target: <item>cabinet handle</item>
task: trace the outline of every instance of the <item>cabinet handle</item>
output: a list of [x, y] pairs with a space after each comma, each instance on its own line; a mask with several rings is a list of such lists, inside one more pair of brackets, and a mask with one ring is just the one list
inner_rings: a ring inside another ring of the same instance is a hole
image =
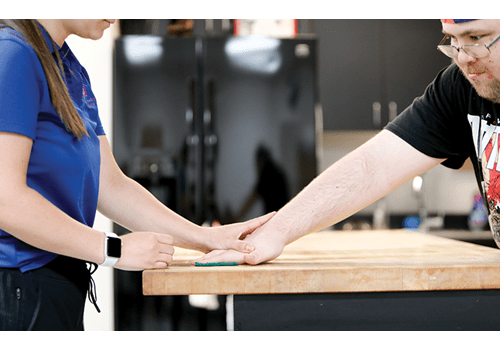
[[373, 123], [374, 127], [379, 128], [381, 125], [381, 106], [380, 102], [374, 102], [372, 105], [373, 119]]
[[389, 104], [389, 120], [390, 122], [394, 120], [397, 116], [397, 103], [393, 101], [392, 100]]
[[210, 78], [206, 85], [207, 94], [206, 107], [204, 113], [204, 124], [205, 146], [215, 146], [217, 143], [217, 137], [215, 134], [215, 117], [216, 119], [215, 110], [215, 103], [214, 99], [215, 91], [215, 78]]
[[186, 115], [185, 115], [187, 127], [190, 133], [194, 134], [195, 132], [194, 118], [195, 108], [195, 104], [196, 84], [197, 82], [195, 77], [190, 77], [187, 79], [188, 99], [188, 104], [186, 110]]

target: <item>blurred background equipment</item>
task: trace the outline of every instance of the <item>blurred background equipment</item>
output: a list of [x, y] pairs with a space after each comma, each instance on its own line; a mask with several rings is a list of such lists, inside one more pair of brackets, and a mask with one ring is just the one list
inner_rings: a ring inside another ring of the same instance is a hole
[[[316, 79], [316, 40], [310, 37], [303, 39], [284, 39], [262, 36], [196, 35], [196, 20], [192, 29], [176, 33], [192, 33], [181, 37], [169, 35], [178, 23], [147, 20], [140, 25], [133, 23], [122, 25], [122, 34], [115, 42], [113, 68], [113, 150], [118, 164], [125, 173], [142, 184], [171, 209], [197, 224], [228, 223], [234, 222], [249, 193], [260, 187], [271, 195], [289, 198], [295, 195], [317, 175], [316, 149], [318, 97]], [[225, 311], [193, 308], [184, 297], [143, 297], [140, 292], [141, 273], [115, 271], [116, 330], [147, 329], [146, 323], [162, 329], [197, 330], [225, 328]], [[272, 156], [273, 168], [268, 167], [263, 176], [270, 174], [275, 185], [269, 187], [255, 163], [259, 147]], [[246, 220], [266, 213], [266, 197], [261, 196], [237, 221]], [[115, 233], [125, 233], [126, 229], [116, 226]], [[225, 308], [225, 300], [219, 301], [220, 309]], [[153, 31], [158, 35], [143, 34], [148, 30]], [[191, 28], [189, 22], [182, 22], [185, 28]], [[281, 199], [279, 206], [287, 202]]]

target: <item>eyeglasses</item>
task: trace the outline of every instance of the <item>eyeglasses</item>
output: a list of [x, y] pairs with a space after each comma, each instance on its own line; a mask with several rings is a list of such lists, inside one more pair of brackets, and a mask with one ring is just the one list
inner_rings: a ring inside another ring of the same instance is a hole
[[461, 47], [457, 47], [452, 45], [442, 45], [449, 38], [449, 35], [445, 35], [445, 36], [442, 40], [437, 47], [442, 53], [449, 57], [454, 59], [458, 57], [459, 51], [460, 50], [464, 51], [467, 54], [475, 58], [484, 58], [490, 54], [490, 47], [500, 39], [500, 35], [498, 36], [487, 46], [484, 44], [478, 44], [462, 45]]

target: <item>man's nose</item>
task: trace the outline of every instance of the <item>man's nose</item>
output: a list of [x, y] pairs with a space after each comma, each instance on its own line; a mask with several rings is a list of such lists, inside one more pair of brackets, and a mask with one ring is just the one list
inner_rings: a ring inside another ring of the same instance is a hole
[[467, 64], [473, 62], [474, 62], [478, 59], [468, 54], [462, 49], [460, 49], [458, 53], [458, 55], [456, 59], [457, 63], [463, 65], [463, 64]]

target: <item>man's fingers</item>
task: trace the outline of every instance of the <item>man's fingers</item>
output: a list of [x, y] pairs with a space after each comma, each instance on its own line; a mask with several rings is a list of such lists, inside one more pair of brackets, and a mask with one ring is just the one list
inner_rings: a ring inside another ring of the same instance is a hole
[[260, 263], [261, 262], [260, 259], [259, 254], [255, 252], [253, 252], [249, 254], [245, 254], [243, 257], [245, 262], [250, 265], [256, 265]]
[[212, 258], [217, 256], [223, 253], [224, 251], [219, 250], [217, 251], [213, 251], [203, 256], [192, 261], [191, 263], [193, 266], [195, 262], [203, 263], [207, 262], [211, 262], [209, 260]]
[[232, 262], [236, 262], [240, 264], [244, 262], [243, 255], [242, 253], [233, 250], [231, 251], [224, 251], [214, 251], [202, 257], [192, 261], [191, 263], [193, 266], [196, 262], [201, 263], [205, 263]]

